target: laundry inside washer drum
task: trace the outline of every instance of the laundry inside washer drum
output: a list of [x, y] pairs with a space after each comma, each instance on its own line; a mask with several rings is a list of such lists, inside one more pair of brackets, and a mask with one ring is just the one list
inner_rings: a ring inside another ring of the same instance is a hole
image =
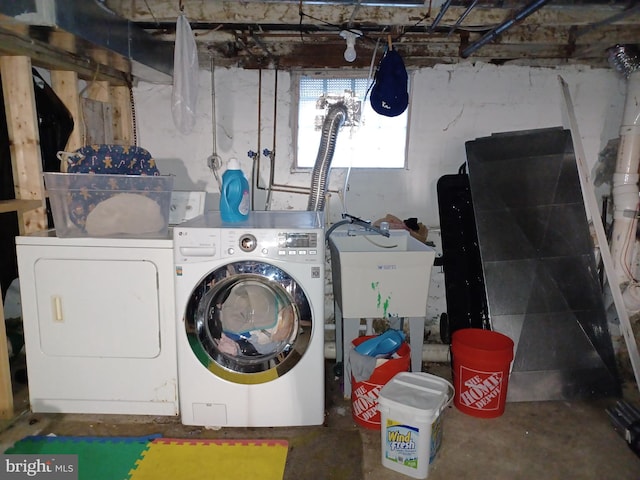
[[268, 363], [277, 357], [286, 356], [291, 349], [299, 327], [299, 312], [289, 293], [278, 284], [266, 282], [261, 276], [241, 274], [223, 280], [213, 285], [201, 301], [198, 309], [196, 325], [200, 342], [211, 358], [222, 365], [237, 371], [244, 371], [244, 366]]

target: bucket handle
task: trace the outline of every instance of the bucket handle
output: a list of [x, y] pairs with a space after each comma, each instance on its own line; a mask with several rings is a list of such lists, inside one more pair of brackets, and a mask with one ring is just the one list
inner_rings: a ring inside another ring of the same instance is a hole
[[448, 398], [446, 402], [441, 406], [438, 412], [439, 416], [446, 408], [450, 406], [454, 398], [455, 394], [455, 387], [448, 381], [444, 379], [440, 379], [447, 385], [449, 391], [447, 392], [448, 396]]

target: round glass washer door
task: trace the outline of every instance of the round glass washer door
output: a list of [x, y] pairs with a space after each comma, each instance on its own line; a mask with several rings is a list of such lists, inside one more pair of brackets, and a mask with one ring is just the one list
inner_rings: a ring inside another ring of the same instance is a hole
[[271, 381], [285, 374], [301, 359], [309, 344], [313, 322], [311, 308], [306, 295], [299, 284], [283, 270], [268, 263], [256, 261], [245, 261], [227, 264], [209, 273], [193, 291], [185, 313], [185, 326], [188, 340], [195, 355], [205, 367], [218, 376], [236, 383], [255, 384]]

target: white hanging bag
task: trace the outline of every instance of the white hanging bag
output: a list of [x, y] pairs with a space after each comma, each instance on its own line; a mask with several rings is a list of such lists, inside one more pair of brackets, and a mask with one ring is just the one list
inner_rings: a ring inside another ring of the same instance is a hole
[[198, 78], [199, 66], [196, 42], [188, 20], [184, 14], [180, 14], [177, 20], [174, 56], [173, 88], [172, 95], [172, 111], [174, 123], [180, 132], [184, 134], [190, 134], [195, 124], [195, 112], [198, 90]]

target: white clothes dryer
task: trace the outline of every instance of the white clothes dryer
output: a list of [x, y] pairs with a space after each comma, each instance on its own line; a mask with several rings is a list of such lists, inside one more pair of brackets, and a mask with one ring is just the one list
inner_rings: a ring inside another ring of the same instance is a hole
[[155, 415], [178, 415], [178, 386], [175, 338], [175, 297], [173, 281], [173, 242], [171, 237], [158, 239], [96, 238], [58, 238], [53, 230], [16, 237], [30, 404], [33, 412]]
[[322, 213], [302, 211], [280, 212], [251, 212], [248, 220], [240, 223], [222, 223], [218, 212], [210, 212], [174, 228], [174, 250], [177, 326], [178, 375], [181, 417], [183, 425], [216, 426], [282, 426], [321, 425], [324, 420], [324, 333], [325, 251]]

